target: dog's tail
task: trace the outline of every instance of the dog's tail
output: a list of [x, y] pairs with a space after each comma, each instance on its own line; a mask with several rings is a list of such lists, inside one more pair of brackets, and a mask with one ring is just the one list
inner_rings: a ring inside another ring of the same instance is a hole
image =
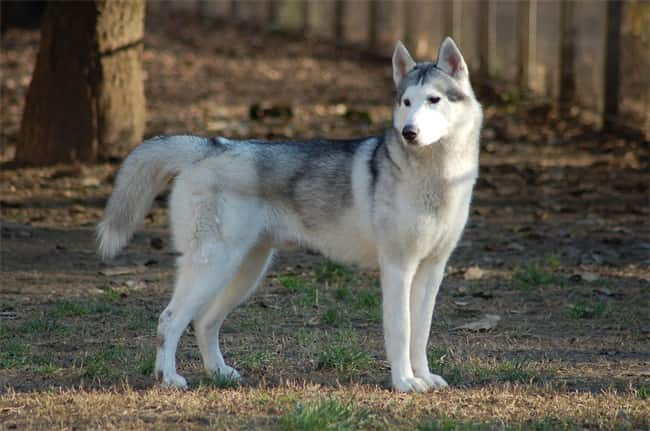
[[184, 136], [155, 137], [144, 142], [133, 150], [124, 161], [117, 175], [112, 193], [106, 206], [103, 217], [97, 228], [98, 250], [103, 259], [112, 258], [128, 243], [136, 229], [142, 224], [156, 196], [163, 190], [170, 180], [184, 169], [209, 156], [211, 152], [211, 147], [207, 138]]

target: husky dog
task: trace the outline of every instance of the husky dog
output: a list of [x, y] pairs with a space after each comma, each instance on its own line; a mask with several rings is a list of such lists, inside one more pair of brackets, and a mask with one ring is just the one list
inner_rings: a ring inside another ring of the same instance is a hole
[[466, 63], [454, 42], [448, 37], [440, 46], [437, 62], [415, 63], [401, 41], [396, 44], [392, 61], [396, 91], [392, 127], [380, 136], [351, 140], [317, 140], [301, 142], [271, 142], [187, 136], [158, 137], [145, 141], [126, 158], [117, 175], [114, 188], [98, 228], [99, 250], [104, 259], [113, 257], [126, 244], [147, 213], [156, 195], [175, 177], [169, 204], [173, 242], [179, 255], [176, 285], [171, 301], [159, 318], [156, 372], [163, 385], [186, 388], [186, 380], [177, 373], [175, 355], [180, 336], [192, 321], [206, 372], [237, 379], [240, 374], [225, 363], [219, 345], [219, 330], [227, 315], [253, 293], [269, 266], [275, 250], [294, 244], [314, 249], [335, 260], [380, 269], [385, 346], [395, 391], [418, 392], [448, 386], [443, 378], [430, 372], [426, 352], [434, 305], [446, 264], [466, 224], [473, 187], [478, 174], [479, 140], [483, 112], [471, 88]]

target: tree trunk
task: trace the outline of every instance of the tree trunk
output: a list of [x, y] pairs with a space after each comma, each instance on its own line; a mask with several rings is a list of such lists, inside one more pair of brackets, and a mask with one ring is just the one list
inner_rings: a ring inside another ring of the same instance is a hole
[[62, 162], [89, 161], [121, 154], [141, 141], [144, 127], [145, 111], [141, 63], [145, 5], [143, 0], [96, 0], [83, 2], [67, 1], [49, 2], [42, 28], [40, 47], [32, 80], [27, 94], [21, 129], [20, 141], [16, 151], [16, 161], [23, 164], [50, 164]]

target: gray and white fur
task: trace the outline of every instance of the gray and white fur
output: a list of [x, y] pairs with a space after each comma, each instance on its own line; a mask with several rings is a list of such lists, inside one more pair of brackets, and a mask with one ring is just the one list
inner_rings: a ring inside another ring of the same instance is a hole
[[179, 338], [188, 324], [193, 323], [206, 372], [238, 379], [239, 373], [225, 363], [219, 347], [219, 330], [226, 316], [255, 290], [266, 272], [275, 249], [299, 246], [317, 250], [334, 260], [380, 269], [385, 347], [391, 370], [393, 387], [399, 391], [423, 391], [447, 386], [443, 378], [429, 371], [426, 350], [435, 300], [448, 258], [458, 242], [467, 219], [473, 186], [478, 174], [479, 137], [483, 112], [473, 93], [465, 61], [453, 41], [448, 37], [441, 45], [436, 63], [415, 63], [404, 46], [398, 42], [393, 55], [393, 74], [396, 90], [392, 127], [380, 136], [351, 140], [320, 140], [300, 142], [271, 142], [185, 136], [158, 137], [144, 142], [127, 157], [119, 171], [114, 189], [98, 227], [99, 251], [104, 258], [114, 257], [141, 224], [156, 195], [175, 177], [169, 203], [173, 244], [179, 253], [176, 285], [171, 301], [159, 318], [156, 371], [165, 386], [188, 387], [185, 379], [176, 371], [175, 354]]

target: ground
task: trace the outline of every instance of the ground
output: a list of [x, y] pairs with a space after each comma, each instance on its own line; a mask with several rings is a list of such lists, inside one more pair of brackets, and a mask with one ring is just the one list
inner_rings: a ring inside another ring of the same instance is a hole
[[[174, 275], [174, 255], [167, 238], [165, 196], [158, 200], [144, 227], [118, 259], [105, 264], [95, 254], [94, 228], [110, 190], [120, 160], [91, 165], [19, 168], [8, 162], [17, 139], [22, 105], [38, 45], [38, 32], [10, 30], [1, 41], [2, 84], [0, 202], [2, 207], [0, 309], [0, 429], [206, 429], [445, 429], [647, 429], [650, 425], [650, 261], [648, 145], [633, 138], [600, 133], [570, 117], [559, 117], [543, 102], [518, 97], [503, 88], [478, 88], [487, 116], [482, 140], [481, 171], [466, 232], [450, 262], [436, 308], [429, 349], [432, 369], [446, 378], [451, 388], [426, 394], [407, 395], [391, 392], [382, 342], [377, 274], [335, 264], [311, 253], [282, 253], [258, 292], [225, 322], [222, 344], [227, 360], [243, 373], [241, 384], [204, 378], [191, 328], [179, 348], [179, 366], [192, 388], [188, 392], [160, 389], [152, 375], [157, 317], [169, 299]], [[378, 133], [389, 124], [391, 96], [390, 62], [318, 41], [279, 34], [245, 33], [225, 24], [207, 23], [179, 13], [173, 17], [150, 15], [144, 44], [148, 111], [147, 136], [177, 132], [238, 137], [349, 137]], [[458, 328], [487, 316], [499, 315], [499, 321], [481, 330]]]

